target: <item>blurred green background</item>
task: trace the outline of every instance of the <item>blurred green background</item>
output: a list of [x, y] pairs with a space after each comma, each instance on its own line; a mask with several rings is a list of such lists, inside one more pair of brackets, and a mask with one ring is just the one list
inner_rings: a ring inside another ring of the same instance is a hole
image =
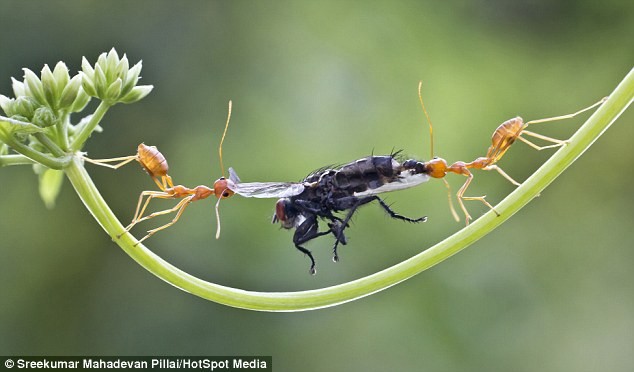
[[[424, 80], [424, 99], [435, 125], [436, 154], [451, 162], [485, 155], [492, 133], [499, 123], [518, 114], [529, 120], [573, 112], [607, 95], [634, 65], [634, 3], [623, 1], [404, 1], [400, 2], [170, 1], [0, 1], [0, 94], [11, 94], [11, 76], [22, 78], [22, 66], [38, 71], [61, 60], [76, 72], [84, 55], [91, 61], [113, 46], [133, 62], [143, 59], [142, 84], [154, 84], [155, 90], [138, 104], [114, 106], [102, 123], [105, 131], [92, 137], [85, 150], [94, 158], [133, 154], [139, 142], [158, 146], [168, 159], [175, 182], [187, 185], [210, 184], [220, 175], [217, 149], [230, 98], [234, 103], [232, 122], [224, 148], [226, 166], [234, 166], [244, 181], [296, 181], [322, 165], [346, 162], [374, 153], [385, 154], [396, 148], [418, 159], [429, 159], [429, 138], [415, 91], [419, 80]], [[455, 257], [391, 289], [345, 305], [313, 312], [274, 314], [233, 309], [194, 297], [158, 280], [126, 256], [97, 225], [66, 182], [54, 210], [46, 210], [37, 193], [37, 179], [30, 167], [0, 168], [0, 353], [7, 355], [273, 355], [275, 370], [402, 370], [627, 371], [634, 365], [634, 255], [632, 237], [634, 112], [630, 108], [596, 144], [538, 198], [494, 232]], [[377, 205], [366, 206], [356, 216], [338, 265], [330, 262], [332, 238], [321, 238], [308, 244], [318, 262], [318, 276], [308, 276], [308, 260], [292, 248], [291, 233], [269, 223], [275, 201], [234, 198], [222, 202], [223, 235], [216, 241], [212, 200], [193, 204], [177, 224], [147, 241], [153, 251], [182, 269], [209, 281], [250, 290], [283, 291], [319, 288], [362, 277], [413, 256], [463, 227], [450, 217], [443, 182], [432, 181], [420, 187], [385, 196], [397, 212], [410, 216], [429, 215], [429, 222], [416, 226], [389, 219]], [[116, 171], [87, 165], [104, 197], [125, 224], [131, 219], [139, 192], [156, 186], [135, 164]], [[536, 170], [553, 151], [537, 152], [518, 142], [499, 165], [520, 182]], [[486, 194], [494, 205], [514, 188], [496, 173], [477, 172], [470, 194]], [[534, 130], [558, 138], [568, 138], [586, 117], [539, 127]], [[132, 230], [137, 236], [167, 220], [149, 222]], [[486, 211], [478, 202], [468, 204], [474, 217]], [[448, 179], [456, 189], [464, 180], [456, 176]], [[156, 208], [172, 206], [170, 202], [156, 202]]]

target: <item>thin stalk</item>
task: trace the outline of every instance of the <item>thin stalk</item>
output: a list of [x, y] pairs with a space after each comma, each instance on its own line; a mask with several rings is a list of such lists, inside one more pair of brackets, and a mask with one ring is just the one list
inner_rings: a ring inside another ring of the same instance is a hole
[[58, 139], [59, 137], [60, 144], [63, 149], [69, 149], [68, 129], [67, 129], [70, 125], [70, 116], [68, 112], [62, 110], [61, 114], [61, 118], [56, 125], [56, 130]]
[[183, 290], [206, 299], [230, 306], [261, 311], [299, 311], [328, 307], [354, 300], [385, 289], [409, 278], [439, 263], [462, 250], [500, 225], [535, 197], [585, 151], [618, 117], [634, 99], [634, 69], [625, 78], [608, 99], [582, 126], [571, 138], [569, 143], [556, 153], [526, 181], [495, 207], [500, 216], [490, 212], [438, 244], [409, 259], [382, 271], [353, 281], [330, 287], [314, 290], [294, 292], [257, 292], [238, 289], [207, 282], [182, 271], [162, 259], [141, 244], [134, 246], [137, 240], [128, 233], [116, 238], [125, 230], [99, 193], [79, 159], [75, 156], [65, 172], [85, 205], [102, 227], [123, 250], [146, 269], [167, 282]]
[[0, 155], [0, 167], [15, 165], [31, 165], [36, 163], [35, 161], [23, 155], [19, 154], [12, 154], [8, 155]]
[[54, 142], [46, 135], [44, 133], [40, 132], [38, 133], [34, 133], [35, 138], [44, 146], [55, 156], [57, 157], [61, 157], [65, 155], [64, 151]]
[[95, 111], [86, 125], [82, 126], [79, 133], [77, 133], [72, 142], [69, 149], [73, 152], [81, 150], [82, 146], [90, 136], [97, 126], [102, 119], [105, 114], [112, 105], [112, 104], [102, 101], [98, 107]]

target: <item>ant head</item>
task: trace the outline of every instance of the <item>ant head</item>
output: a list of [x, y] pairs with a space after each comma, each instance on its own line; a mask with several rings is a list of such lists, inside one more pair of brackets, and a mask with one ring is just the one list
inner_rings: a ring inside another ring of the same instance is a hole
[[426, 168], [429, 175], [434, 178], [441, 178], [445, 177], [447, 170], [448, 166], [446, 161], [441, 158], [435, 157], [425, 164]]
[[218, 199], [221, 199], [230, 197], [235, 194], [234, 193], [229, 187], [229, 182], [231, 182], [224, 177], [220, 178], [214, 182], [213, 188], [214, 194]]
[[216, 215], [217, 225], [216, 239], [219, 239], [221, 228], [219, 210], [219, 205], [221, 200], [225, 198], [231, 197], [234, 193], [233, 191], [229, 189], [229, 182], [232, 182], [223, 177], [222, 177], [215, 181], [213, 187], [213, 191], [214, 195], [218, 198], [218, 200], [215, 206], [215, 211]]

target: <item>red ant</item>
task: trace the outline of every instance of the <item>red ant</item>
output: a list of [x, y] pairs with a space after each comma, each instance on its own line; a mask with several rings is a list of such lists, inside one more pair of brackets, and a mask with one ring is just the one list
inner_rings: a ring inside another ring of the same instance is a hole
[[[216, 196], [219, 200], [230, 196], [234, 193], [217, 180], [213, 188], [202, 185], [191, 188], [181, 185], [174, 186], [172, 179], [168, 174], [168, 164], [163, 154], [154, 146], [148, 146], [142, 143], [138, 146], [137, 154], [129, 156], [103, 159], [91, 159], [84, 157], [86, 161], [113, 169], [117, 169], [135, 160], [139, 162], [143, 168], [153, 179], [161, 191], [146, 190], [141, 192], [132, 222], [125, 229], [125, 233], [138, 223], [158, 216], [176, 212], [175, 217], [168, 223], [148, 231], [136, 244], [140, 243], [157, 232], [167, 228], [176, 223], [189, 204], [196, 201], [205, 199], [212, 195]], [[159, 211], [143, 216], [149, 204], [152, 199], [182, 199], [172, 208]], [[228, 115], [219, 150], [220, 157], [222, 158], [222, 142], [225, 137], [231, 115], [232, 102], [229, 101]], [[220, 223], [217, 203], [216, 207], [217, 225], [217, 232], [216, 236], [218, 239], [220, 232]], [[113, 165], [109, 162], [120, 162]], [[143, 198], [147, 197], [144, 204]]]
[[[494, 132], [492, 136], [492, 143], [484, 157], [479, 157], [471, 162], [458, 161], [449, 166], [445, 160], [433, 155], [433, 132], [431, 120], [424, 105], [421, 93], [422, 81], [418, 87], [419, 100], [430, 128], [431, 146], [432, 159], [425, 164], [429, 171], [430, 176], [436, 178], [442, 178], [449, 191], [449, 201], [452, 214], [456, 221], [460, 221], [451, 202], [451, 192], [448, 182], [443, 178], [449, 173], [453, 173], [466, 176], [467, 180], [458, 191], [456, 195], [461, 208], [465, 216], [467, 226], [472, 218], [464, 205], [463, 200], [479, 200], [498, 215], [499, 214], [490, 203], [486, 201], [485, 196], [464, 196], [474, 176], [469, 169], [494, 170], [515, 185], [521, 185], [500, 168], [496, 164], [516, 140], [520, 140], [535, 149], [540, 150], [567, 145], [567, 141], [559, 140], [526, 130], [529, 125], [569, 119], [598, 106], [607, 100], [607, 96], [590, 106], [571, 114], [564, 115], [524, 122], [520, 116], [508, 120], [501, 124]], [[529, 136], [553, 143], [552, 145], [538, 146], [523, 136]]]

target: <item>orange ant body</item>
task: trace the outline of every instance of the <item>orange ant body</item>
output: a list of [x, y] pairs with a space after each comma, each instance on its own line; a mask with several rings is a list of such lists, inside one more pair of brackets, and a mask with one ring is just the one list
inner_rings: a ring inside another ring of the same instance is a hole
[[[442, 178], [449, 191], [449, 201], [452, 214], [457, 222], [459, 219], [451, 201], [451, 192], [448, 182], [443, 178], [449, 173], [460, 174], [468, 178], [456, 194], [459, 204], [465, 216], [467, 226], [472, 218], [464, 205], [464, 200], [479, 200], [499, 216], [499, 214], [490, 203], [486, 201], [485, 196], [464, 196], [473, 179], [470, 169], [495, 170], [516, 186], [521, 185], [496, 165], [496, 164], [517, 139], [538, 150], [563, 146], [568, 142], [549, 137], [526, 130], [528, 125], [562, 120], [572, 118], [605, 102], [606, 97], [590, 106], [571, 114], [524, 122], [521, 117], [515, 117], [504, 122], [494, 132], [491, 139], [492, 143], [487, 152], [486, 156], [478, 158], [469, 163], [458, 161], [449, 166], [445, 159], [434, 157], [433, 150], [433, 133], [432, 124], [423, 102], [421, 93], [422, 83], [420, 81], [418, 89], [419, 99], [430, 128], [432, 160], [425, 163], [431, 177], [436, 178]], [[538, 146], [521, 135], [528, 135], [554, 144], [551, 145]]]
[[[148, 146], [143, 143], [138, 145], [137, 154], [131, 156], [103, 159], [91, 159], [84, 156], [84, 160], [99, 165], [115, 169], [117, 169], [135, 160], [139, 162], [142, 167], [155, 182], [160, 189], [164, 191], [166, 188], [174, 186], [171, 178], [167, 173], [169, 169], [167, 161], [161, 152], [154, 146]], [[106, 163], [115, 161], [119, 161], [119, 163], [112, 165]], [[159, 176], [161, 180], [159, 182]]]

